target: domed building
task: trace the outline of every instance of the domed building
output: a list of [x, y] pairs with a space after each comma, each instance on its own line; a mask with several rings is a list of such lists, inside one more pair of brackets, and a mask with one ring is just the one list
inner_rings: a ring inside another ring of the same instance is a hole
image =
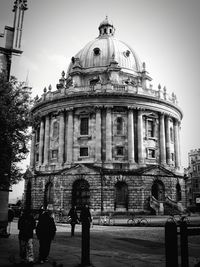
[[180, 138], [179, 134], [182, 117], [182, 112], [178, 105], [175, 94], [169, 95], [165, 87], [158, 86], [158, 90], [152, 89], [151, 78], [146, 70], [145, 64], [141, 62], [133, 49], [127, 43], [115, 39], [115, 29], [112, 23], [106, 18], [99, 26], [99, 36], [87, 44], [72, 58], [66, 74], [63, 72], [55, 91], [49, 86], [40, 98], [36, 97], [32, 113], [34, 120], [32, 138], [30, 168], [25, 177], [25, 201], [34, 209], [51, 204], [55, 210], [63, 209], [68, 210], [75, 204], [79, 209], [85, 203], [89, 204], [91, 211], [95, 214], [106, 212], [135, 212], [163, 214], [171, 207], [182, 209], [185, 205], [185, 185], [183, 177], [180, 171]]

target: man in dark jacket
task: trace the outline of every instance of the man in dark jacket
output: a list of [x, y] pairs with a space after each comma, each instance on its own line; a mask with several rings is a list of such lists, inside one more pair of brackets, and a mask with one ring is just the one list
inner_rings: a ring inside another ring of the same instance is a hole
[[18, 238], [19, 236], [20, 253], [20, 257], [22, 262], [24, 262], [33, 263], [34, 259], [33, 250], [33, 231], [35, 228], [36, 224], [35, 220], [30, 211], [31, 210], [24, 210], [21, 216], [18, 221], [18, 225], [19, 233]]
[[39, 240], [39, 245], [40, 243], [39, 250], [39, 262], [41, 263], [45, 263], [43, 262], [48, 261], [47, 257], [48, 257], [50, 250], [51, 243], [54, 238], [56, 232], [56, 228], [54, 220], [52, 216], [50, 215], [52, 214], [50, 210], [46, 210], [48, 211], [45, 211], [40, 215], [38, 223], [36, 229], [36, 234]]
[[79, 221], [76, 209], [76, 206], [72, 206], [72, 207], [69, 212], [68, 215], [70, 219], [71, 229], [71, 237], [72, 237], [74, 236], [75, 226]]

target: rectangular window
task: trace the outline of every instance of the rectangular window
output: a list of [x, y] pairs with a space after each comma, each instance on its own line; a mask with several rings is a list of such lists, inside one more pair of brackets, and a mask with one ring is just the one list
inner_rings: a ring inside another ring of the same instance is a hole
[[151, 120], [147, 120], [147, 136], [150, 137], [154, 137], [154, 122]]
[[80, 135], [88, 135], [89, 131], [89, 119], [87, 118], [81, 118], [80, 123]]
[[174, 153], [171, 153], [171, 160], [174, 161]]
[[117, 156], [123, 156], [124, 154], [124, 147], [120, 146], [118, 146], [117, 149]]
[[80, 150], [80, 157], [87, 157], [88, 155], [88, 147], [81, 147]]
[[36, 153], [36, 162], [39, 161], [39, 153]]
[[174, 128], [170, 127], [170, 138], [171, 142], [174, 142], [174, 134], [173, 129]]
[[57, 159], [58, 155], [58, 150], [52, 150], [52, 159]]
[[153, 158], [154, 160], [155, 156], [155, 150], [153, 149], [148, 149], [148, 158]]

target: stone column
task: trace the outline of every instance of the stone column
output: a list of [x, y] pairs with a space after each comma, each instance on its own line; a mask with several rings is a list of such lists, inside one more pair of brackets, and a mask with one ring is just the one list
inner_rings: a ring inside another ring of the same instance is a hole
[[32, 132], [31, 144], [30, 159], [30, 167], [33, 168], [35, 164], [35, 148], [36, 134], [34, 130]]
[[138, 113], [138, 123], [137, 127], [138, 133], [138, 162], [139, 164], [143, 164], [144, 162], [144, 156], [143, 149], [144, 151], [143, 145], [144, 147], [143, 140], [143, 115], [141, 110], [139, 110]]
[[48, 164], [49, 156], [49, 141], [50, 135], [49, 137], [50, 127], [50, 119], [48, 114], [45, 119], [45, 132], [44, 147], [44, 163], [45, 165]]
[[165, 132], [165, 127], [164, 114], [160, 114], [160, 123], [159, 121], [160, 127], [160, 160], [161, 164], [166, 164], [166, 147]]
[[111, 162], [112, 160], [112, 126], [111, 113], [111, 109], [109, 106], [106, 111], [106, 162]]
[[42, 117], [41, 120], [40, 127], [40, 131], [39, 146], [39, 165], [42, 165], [43, 160], [43, 156], [44, 140], [44, 122]]
[[96, 156], [95, 154], [96, 160], [97, 162], [101, 162], [101, 109], [98, 107], [97, 106], [96, 113], [96, 144], [95, 142], [96, 150]]
[[58, 159], [60, 164], [63, 164], [64, 158], [64, 126], [65, 128], [64, 121], [64, 112], [62, 112], [60, 113], [59, 128], [59, 144], [58, 155]]
[[134, 150], [134, 124], [133, 109], [129, 109], [128, 112], [128, 159], [130, 164], [133, 163], [135, 163]]
[[170, 135], [170, 123], [169, 119], [170, 121], [169, 115], [166, 119], [166, 154], [167, 164], [169, 164], [170, 166], [171, 162], [171, 148], [170, 144], [171, 146]]
[[179, 147], [179, 124], [177, 120], [175, 120], [174, 123], [174, 144], [175, 160], [175, 166], [176, 168], [180, 168], [180, 162]]
[[73, 110], [69, 110], [68, 113], [68, 119], [67, 136], [67, 163], [71, 164], [73, 159]]

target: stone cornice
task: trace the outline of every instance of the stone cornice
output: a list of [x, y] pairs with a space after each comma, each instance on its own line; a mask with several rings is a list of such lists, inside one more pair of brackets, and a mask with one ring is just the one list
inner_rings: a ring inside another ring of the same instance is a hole
[[153, 98], [153, 97], [127, 93], [122, 94], [120, 93], [96, 93], [94, 94], [80, 94], [68, 96], [64, 96], [53, 100], [49, 100], [43, 101], [39, 103], [32, 109], [32, 113], [38, 114], [39, 111], [43, 116], [44, 112], [48, 113], [59, 110], [67, 110], [75, 108], [79, 108], [83, 106], [121, 106], [129, 108], [137, 109], [150, 110], [157, 112], [162, 112], [171, 116], [181, 121], [183, 115], [181, 109], [175, 105], [167, 101], [162, 100]]

